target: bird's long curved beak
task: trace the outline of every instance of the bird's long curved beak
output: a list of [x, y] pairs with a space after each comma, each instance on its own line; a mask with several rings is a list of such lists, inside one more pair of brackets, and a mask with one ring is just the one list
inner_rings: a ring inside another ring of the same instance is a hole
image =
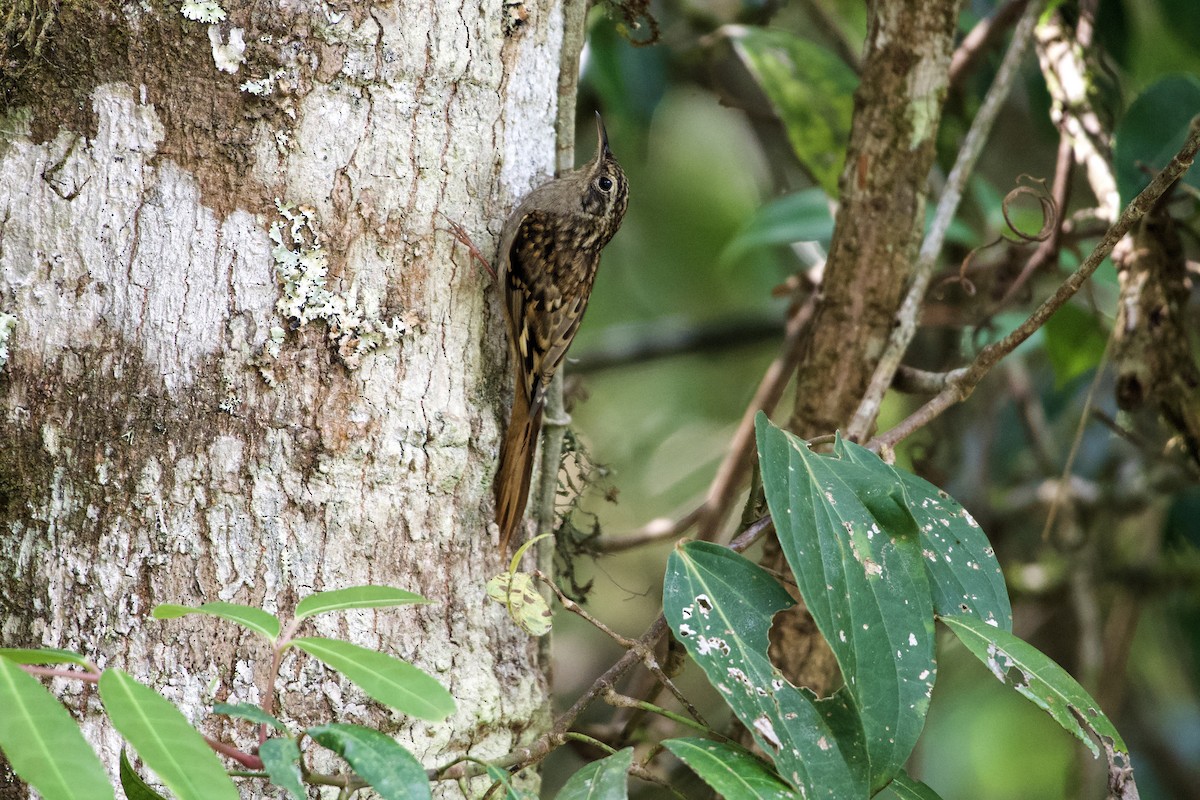
[[597, 154], [611, 155], [607, 134], [602, 118], [599, 112], [595, 112], [598, 138]]

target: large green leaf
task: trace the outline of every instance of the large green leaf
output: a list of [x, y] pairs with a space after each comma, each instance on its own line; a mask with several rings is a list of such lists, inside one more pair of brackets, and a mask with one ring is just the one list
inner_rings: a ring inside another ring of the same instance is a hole
[[747, 751], [734, 745], [701, 738], [682, 738], [664, 741], [662, 745], [686, 764], [718, 794], [724, 797], [748, 800], [796, 800], [799, 796], [766, 764]]
[[1098, 743], [1104, 746], [1113, 765], [1120, 770], [1129, 769], [1129, 751], [1115, 727], [1084, 688], [1059, 665], [1028, 643], [1008, 632], [987, 624], [972, 616], [961, 615], [939, 617], [974, 655], [1001, 681], [1047, 712], [1058, 724], [1084, 742], [1095, 756], [1101, 755]]
[[720, 263], [727, 265], [732, 264], [749, 252], [764, 247], [783, 245], [804, 241], [817, 241], [827, 250], [832, 235], [833, 221], [829, 197], [820, 188], [810, 188], [772, 200], [760, 207], [746, 224], [726, 246], [720, 257]]
[[344, 675], [375, 700], [409, 715], [435, 722], [443, 720], [456, 709], [455, 702], [447, 690], [431, 676], [412, 665], [386, 654], [343, 641], [316, 637], [299, 637], [290, 643]]
[[830, 197], [836, 197], [850, 132], [853, 97], [858, 81], [857, 77], [843, 61], [824, 47], [786, 31], [748, 26], [729, 26], [723, 29], [738, 54], [767, 96], [785, 127], [790, 142], [800, 161]]
[[934, 612], [938, 614], [971, 614], [1011, 631], [1012, 611], [1002, 570], [988, 539], [971, 515], [951, 496], [918, 476], [886, 464], [877, 456], [861, 446], [839, 439], [834, 453], [870, 470], [882, 481], [899, 480], [902, 485], [904, 501], [917, 524], [923, 562], [931, 587]]
[[431, 797], [430, 784], [423, 767], [408, 751], [389, 737], [375, 730], [352, 724], [333, 723], [308, 729], [308, 733], [315, 741], [341, 755], [361, 778], [367, 781], [378, 794], [386, 800], [423, 800]]
[[432, 602], [421, 596], [401, 589], [385, 586], [364, 585], [360, 586], [322, 592], [306, 597], [297, 605], [295, 613], [297, 621], [317, 614], [340, 610], [391, 607], [412, 604], [427, 604]]
[[933, 614], [930, 584], [923, 565], [917, 523], [905, 500], [904, 484], [894, 475], [887, 477], [850, 459], [816, 455], [799, 439], [775, 427], [760, 413], [756, 426], [764, 489], [780, 543], [809, 610], [834, 652], [846, 681], [845, 687], [860, 718], [866, 742], [872, 789], [881, 788], [898, 772], [911, 753], [923, 727], [935, 677]]
[[238, 793], [216, 755], [178, 709], [152, 689], [141, 684], [120, 669], [109, 669], [102, 674], [99, 683], [100, 696], [113, 726], [137, 752], [147, 767], [154, 771], [172, 792], [182, 800], [238, 800]]
[[66, 709], [33, 677], [8, 658], [0, 658], [0, 749], [15, 773], [47, 800], [112, 800], [114, 794], [105, 770]]
[[850, 798], [866, 796], [868, 787], [866, 758], [860, 728], [843, 692], [819, 701], [811, 692], [791, 686], [768, 660], [768, 636], [773, 615], [795, 603], [767, 572], [727, 549], [705, 542], [689, 542], [677, 548], [669, 558], [664, 589], [664, 614], [676, 636], [768, 756], [772, 758], [779, 774], [808, 797]]
[[632, 764], [633, 748], [625, 748], [603, 759], [589, 763], [570, 777], [556, 796], [558, 800], [624, 800], [628, 797], [627, 786], [627, 774]]
[[[1154, 174], [1164, 168], [1185, 141], [1191, 120], [1200, 110], [1200, 79], [1193, 75], [1182, 74], [1166, 76], [1150, 86], [1135, 99], [1115, 130], [1114, 159], [1118, 189], [1122, 203], [1127, 204], [1149, 183]], [[1200, 188], [1200, 170], [1193, 169], [1184, 175], [1183, 181], [1195, 188]]]
[[296, 800], [306, 800], [307, 794], [303, 785], [299, 765], [300, 751], [295, 741], [285, 737], [267, 739], [259, 748], [258, 754], [272, 783], [284, 789]]
[[239, 624], [265, 637], [273, 642], [279, 637], [281, 630], [281, 623], [275, 616], [258, 608], [221, 601], [211, 601], [195, 607], [172, 604], [158, 604], [152, 611], [152, 617], [156, 619], [172, 619], [191, 614], [199, 614], [213, 616]]

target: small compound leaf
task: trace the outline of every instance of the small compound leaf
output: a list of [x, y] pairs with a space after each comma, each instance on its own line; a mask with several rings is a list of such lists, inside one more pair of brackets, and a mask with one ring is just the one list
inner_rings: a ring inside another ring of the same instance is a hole
[[734, 745], [701, 738], [681, 738], [664, 741], [663, 745], [678, 758], [686, 764], [711, 788], [720, 796], [742, 800], [795, 800], [799, 798], [771, 767], [747, 751]]
[[141, 684], [120, 669], [109, 669], [102, 674], [99, 681], [100, 696], [113, 726], [137, 752], [146, 766], [153, 771], [180, 800], [238, 800], [239, 795], [216, 755], [178, 709], [152, 689]]
[[130, 762], [124, 749], [122, 748], [119, 759], [119, 777], [125, 796], [127, 800], [166, 800], [147, 783], [135, 770]]
[[284, 725], [280, 720], [264, 711], [258, 706], [245, 703], [216, 703], [213, 708], [213, 713], [232, 717], [270, 726], [281, 731], [286, 729]]
[[300, 637], [290, 643], [342, 674], [375, 700], [404, 713], [428, 721], [439, 722], [455, 711], [456, 705], [448, 691], [431, 676], [408, 663], [386, 654], [344, 641], [317, 637]]
[[14, 772], [47, 800], [112, 800], [114, 793], [104, 768], [66, 709], [38, 680], [7, 658], [0, 658], [0, 735], [0, 749]]
[[338, 723], [331, 723], [308, 729], [308, 734], [317, 742], [342, 756], [360, 777], [367, 781], [378, 794], [386, 800], [426, 800], [431, 797], [430, 784], [423, 767], [407, 750], [389, 737], [377, 731], [357, 725]]
[[941, 616], [942, 620], [973, 654], [1002, 682], [1047, 712], [1058, 724], [1084, 742], [1097, 758], [1103, 745], [1111, 770], [1132, 778], [1128, 749], [1113, 724], [1083, 687], [1059, 665], [1028, 643], [1008, 632], [989, 625], [972, 616]]
[[300, 620], [317, 614], [340, 610], [390, 607], [414, 604], [428, 604], [432, 602], [421, 596], [401, 589], [385, 586], [364, 585], [360, 586], [322, 592], [306, 597], [298, 603], [295, 611], [296, 619]]
[[510, 616], [524, 631], [534, 636], [542, 636], [550, 632], [552, 625], [552, 612], [545, 599], [538, 591], [531, 575], [523, 572], [505, 572], [491, 578], [487, 583], [486, 590], [489, 597], [507, 608]]
[[627, 773], [632, 765], [633, 749], [629, 746], [605, 758], [588, 764], [579, 770], [569, 778], [557, 795], [557, 800], [626, 800], [628, 796], [627, 785]]
[[268, 738], [259, 748], [258, 754], [272, 783], [284, 789], [296, 800], [306, 800], [307, 794], [302, 782], [301, 772], [299, 767], [300, 751], [295, 741], [286, 737]]
[[239, 624], [263, 636], [273, 642], [280, 636], [281, 624], [278, 618], [264, 610], [244, 605], [218, 601], [211, 601], [195, 607], [172, 604], [158, 604], [152, 611], [152, 617], [156, 619], [172, 619], [191, 614], [200, 614], [213, 616]]

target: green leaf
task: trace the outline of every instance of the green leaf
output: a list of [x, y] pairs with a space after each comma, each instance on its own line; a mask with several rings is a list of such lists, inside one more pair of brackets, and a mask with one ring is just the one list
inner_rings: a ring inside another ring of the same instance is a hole
[[572, 775], [563, 786], [557, 795], [557, 800], [627, 800], [627, 774], [632, 764], [633, 748], [627, 747], [605, 758], [589, 763]]
[[260, 747], [258, 754], [272, 783], [284, 789], [296, 800], [306, 800], [307, 794], [302, 782], [299, 765], [300, 751], [295, 741], [286, 737], [268, 738]]
[[406, 749], [384, 734], [358, 725], [331, 723], [308, 729], [308, 733], [315, 741], [341, 755], [361, 778], [369, 782], [375, 791], [386, 800], [415, 800], [431, 797], [430, 784], [423, 767]]
[[86, 800], [112, 800], [114, 794], [105, 770], [66, 709], [34, 678], [9, 659], [0, 657], [0, 748], [14, 772], [47, 800], [63, 798]]
[[749, 800], [792, 800], [798, 797], [784, 781], [766, 764], [747, 751], [737, 746], [701, 738], [682, 738], [663, 741], [663, 745], [672, 753], [686, 764], [718, 794], [725, 797]]
[[543, 636], [552, 630], [552, 612], [544, 597], [539, 593], [530, 574], [521, 572], [504, 572], [489, 579], [486, 585], [487, 596], [505, 606], [511, 618], [526, 632], [534, 636]]
[[[1121, 204], [1128, 204], [1172, 158], [1185, 141], [1191, 119], [1200, 109], [1200, 79], [1193, 75], [1178, 74], [1164, 77], [1149, 87], [1136, 98], [1115, 130], [1114, 163]], [[1190, 169], [1181, 180], [1193, 187], [1200, 188], [1200, 171]]]
[[835, 447], [835, 455], [850, 460], [876, 473], [882, 481], [898, 480], [902, 483], [904, 502], [916, 523], [923, 561], [931, 587], [934, 612], [938, 614], [973, 614], [986, 622], [990, 621], [1011, 632], [1012, 612], [1003, 573], [988, 539], [972, 516], [948, 494], [918, 476], [886, 464], [877, 456], [861, 446], [839, 439]]
[[799, 439], [775, 427], [760, 412], [756, 424], [764, 490], [781, 545], [809, 611], [834, 652], [846, 681], [845, 688], [862, 723], [870, 767], [871, 788], [877, 790], [890, 781], [908, 758], [923, 728], [936, 671], [931, 588], [923, 563], [917, 523], [906, 503], [904, 485], [896, 475], [842, 458], [816, 455]]
[[1084, 742], [1096, 758], [1101, 754], [1095, 740], [1100, 740], [1115, 767], [1129, 769], [1129, 751], [1116, 729], [1091, 696], [1064, 669], [1031, 645], [1008, 632], [991, 626], [971, 616], [941, 616], [942, 620], [974, 655], [1003, 683], [1012, 688], [1048, 713], [1058, 724]]
[[833, 219], [829, 204], [829, 197], [820, 188], [810, 188], [772, 200], [760, 207], [746, 224], [726, 246], [719, 259], [720, 264], [728, 266], [754, 250], [766, 247], [784, 245], [805, 241], [816, 241], [827, 250], [832, 235]]
[[309, 596], [300, 601], [295, 610], [296, 619], [301, 620], [317, 614], [340, 610], [391, 607], [412, 604], [428, 604], [432, 602], [419, 595], [393, 587], [366, 585], [322, 592]]
[[795, 603], [767, 572], [725, 548], [705, 542], [689, 542], [676, 548], [669, 558], [664, 587], [664, 615], [675, 634], [761, 748], [774, 761], [777, 772], [795, 788], [811, 797], [866, 797], [868, 789], [866, 756], [860, 727], [843, 691], [820, 701], [810, 692], [792, 687], [768, 660], [769, 632], [774, 615]]
[[729, 26], [722, 30], [727, 31], [735, 52], [764, 91], [784, 125], [790, 142], [801, 163], [830, 197], [837, 197], [839, 180], [849, 139], [854, 92], [859, 79], [842, 60], [823, 47], [786, 31], [748, 26]]
[[71, 663], [86, 667], [91, 667], [89, 660], [83, 655], [67, 650], [52, 648], [0, 648], [0, 656], [20, 664], [35, 665], [48, 665], [66, 663]]
[[120, 753], [119, 766], [119, 777], [125, 796], [127, 800], [166, 800], [151, 787], [134, 769], [127, 756], [126, 752], [123, 748]]
[[940, 796], [931, 788], [922, 782], [912, 778], [902, 770], [888, 786], [884, 793], [879, 796], [880, 800], [887, 797], [887, 791], [898, 800], [941, 800]]
[[224, 715], [270, 726], [281, 731], [286, 730], [285, 726], [280, 720], [264, 711], [258, 706], [246, 703], [237, 703], [233, 704], [223, 703], [216, 703], [213, 708], [213, 713]]
[[182, 800], [238, 800], [239, 795], [216, 755], [178, 709], [152, 689], [141, 684], [120, 669], [109, 669], [102, 674], [99, 681], [100, 696], [113, 726], [137, 752], [146, 766], [155, 772], [167, 787]]
[[1076, 305], [1067, 304], [1051, 317], [1043, 327], [1046, 352], [1054, 371], [1056, 387], [1061, 388], [1073, 379], [1094, 369], [1100, 364], [1107, 347], [1108, 335], [1097, 318]]
[[316, 637], [299, 637], [290, 643], [342, 674], [375, 700], [409, 715], [433, 722], [441, 721], [454, 712], [456, 705], [448, 691], [431, 676], [410, 664], [383, 653], [343, 641]]
[[213, 601], [194, 607], [172, 604], [158, 604], [152, 611], [152, 617], [156, 619], [172, 619], [191, 614], [200, 614], [213, 616], [239, 624], [265, 637], [274, 643], [281, 633], [281, 624], [278, 618], [261, 609], [248, 606], [220, 601]]

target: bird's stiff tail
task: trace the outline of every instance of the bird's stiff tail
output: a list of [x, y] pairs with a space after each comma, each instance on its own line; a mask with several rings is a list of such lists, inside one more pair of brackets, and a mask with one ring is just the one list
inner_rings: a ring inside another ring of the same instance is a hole
[[541, 404], [532, 412], [522, 392], [518, 391], [514, 404], [509, 424], [501, 446], [498, 471], [495, 483], [496, 501], [496, 516], [500, 531], [500, 554], [502, 559], [506, 558], [509, 542], [522, 520], [530, 491], [533, 461], [542, 415]]

